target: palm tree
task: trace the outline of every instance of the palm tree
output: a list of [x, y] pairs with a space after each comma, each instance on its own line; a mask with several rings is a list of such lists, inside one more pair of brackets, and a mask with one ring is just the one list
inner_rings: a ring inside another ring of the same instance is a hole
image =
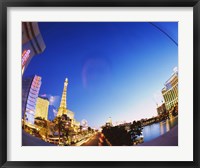
[[62, 123], [61, 117], [57, 117], [54, 119], [56, 130], [58, 130], [59, 144], [60, 142], [60, 135], [61, 131]]
[[55, 125], [56, 123], [56, 128], [58, 131], [59, 141], [60, 143], [61, 132], [68, 140], [68, 136], [71, 135], [69, 134], [73, 132], [73, 130], [71, 126], [71, 119], [65, 114], [64, 114], [60, 117], [56, 117], [54, 120]]
[[88, 132], [90, 133], [92, 129], [90, 128], [92, 127], [88, 127]]
[[133, 140], [134, 142], [137, 137], [138, 135], [139, 137], [142, 133], [142, 123], [139, 121], [135, 122], [137, 121], [133, 121], [133, 122], [130, 127], [131, 131], [130, 129], [130, 133], [129, 131], [132, 140]]

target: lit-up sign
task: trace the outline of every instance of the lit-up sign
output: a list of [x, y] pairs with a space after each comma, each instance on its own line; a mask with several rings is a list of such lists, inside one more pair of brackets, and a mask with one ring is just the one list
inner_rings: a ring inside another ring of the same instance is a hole
[[27, 51], [28, 50], [24, 50], [22, 54], [22, 58], [24, 56]]
[[23, 65], [22, 67], [22, 75], [24, 72], [25, 67]]
[[22, 57], [22, 66], [23, 68], [26, 63], [30, 55], [31, 50], [30, 52], [30, 50], [25, 50], [24, 52], [23, 50]]

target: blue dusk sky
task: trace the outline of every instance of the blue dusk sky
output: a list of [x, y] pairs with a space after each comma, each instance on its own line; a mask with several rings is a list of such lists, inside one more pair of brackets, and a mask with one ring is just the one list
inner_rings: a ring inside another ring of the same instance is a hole
[[60, 103], [65, 78], [68, 78], [67, 107], [75, 113], [75, 117], [79, 122], [83, 119], [87, 120], [89, 126], [97, 128], [102, 125], [111, 117], [114, 124], [117, 122], [128, 122], [157, 115], [156, 104], [161, 104], [162, 97], [161, 92], [165, 82], [169, 79], [175, 67], [178, 67], [178, 22], [154, 22], [153, 24], [146, 22], [49, 22], [40, 22], [39, 27], [45, 43], [47, 47], [43, 53], [33, 57], [23, 76], [28, 76], [36, 74], [42, 77], [42, 83], [40, 91], [40, 95], [47, 94], [50, 98], [51, 104], [58, 108]]

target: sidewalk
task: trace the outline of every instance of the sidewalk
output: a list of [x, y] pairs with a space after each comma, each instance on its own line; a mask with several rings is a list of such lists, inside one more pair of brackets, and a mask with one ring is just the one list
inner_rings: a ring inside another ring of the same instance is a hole
[[148, 142], [144, 142], [144, 143], [137, 145], [140, 146], [178, 146], [178, 125], [177, 125], [168, 132]]
[[27, 133], [23, 130], [22, 131], [22, 146], [56, 146], [56, 145], [46, 142], [42, 140]]

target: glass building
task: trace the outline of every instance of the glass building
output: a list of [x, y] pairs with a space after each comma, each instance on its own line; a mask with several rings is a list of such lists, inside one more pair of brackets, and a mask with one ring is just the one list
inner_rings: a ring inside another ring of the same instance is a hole
[[41, 53], [45, 50], [46, 47], [44, 41], [40, 32], [39, 27], [37, 22], [22, 22], [22, 74], [23, 74], [31, 60], [33, 56], [37, 55]]
[[162, 94], [165, 101], [165, 105], [167, 110], [170, 110], [175, 107], [178, 103], [178, 70], [176, 70], [168, 80], [167, 82], [166, 80], [165, 86], [162, 90]]
[[34, 124], [35, 113], [36, 105], [37, 100], [39, 92], [41, 85], [41, 77], [35, 75], [35, 76], [24, 78], [22, 80], [22, 117], [24, 120], [25, 121], [31, 124]]

